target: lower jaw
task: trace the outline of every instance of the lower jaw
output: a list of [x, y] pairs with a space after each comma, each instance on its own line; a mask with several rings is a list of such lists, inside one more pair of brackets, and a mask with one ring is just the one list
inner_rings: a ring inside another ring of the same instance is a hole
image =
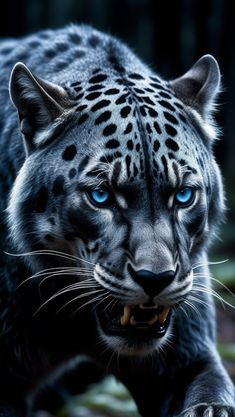
[[170, 324], [169, 326], [161, 337], [156, 337], [156, 335], [146, 334], [145, 333], [125, 336], [126, 335], [119, 335], [116, 333], [112, 334], [108, 333], [100, 326], [100, 331], [101, 337], [109, 349], [115, 352], [119, 355], [143, 357], [153, 353], [162, 347], [168, 338], [168, 329], [170, 328]]
[[165, 323], [160, 325], [158, 323], [154, 325], [150, 326], [138, 326], [130, 327], [132, 326], [122, 327], [117, 325], [107, 324], [102, 316], [97, 313], [97, 317], [100, 329], [101, 335], [105, 342], [111, 349], [115, 351], [119, 354], [128, 355], [134, 355], [141, 356], [146, 355], [154, 351], [163, 344], [165, 339], [166, 339], [171, 319], [169, 314]]

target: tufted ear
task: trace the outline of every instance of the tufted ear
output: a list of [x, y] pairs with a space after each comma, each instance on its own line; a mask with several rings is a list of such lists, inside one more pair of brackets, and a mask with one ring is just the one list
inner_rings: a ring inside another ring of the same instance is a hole
[[30, 152], [39, 146], [43, 144], [55, 134], [56, 127], [68, 110], [70, 106], [70, 103], [67, 94], [63, 88], [47, 81], [41, 79], [33, 74], [24, 64], [19, 62], [14, 67], [11, 74], [9, 87], [11, 99], [18, 111], [20, 123], [20, 128], [25, 140], [27, 152]]
[[217, 94], [220, 88], [220, 71], [216, 60], [210, 55], [205, 55], [193, 65], [191, 69], [182, 76], [170, 82], [170, 84], [178, 97], [187, 105], [195, 109], [202, 118], [206, 120], [206, 119], [210, 118], [210, 114], [213, 109], [214, 102]]

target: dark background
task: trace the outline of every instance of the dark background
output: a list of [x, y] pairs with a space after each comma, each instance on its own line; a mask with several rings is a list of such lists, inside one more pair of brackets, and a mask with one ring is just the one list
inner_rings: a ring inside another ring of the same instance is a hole
[[[149, 65], [166, 78], [174, 78], [187, 71], [194, 62], [204, 54], [211, 53], [218, 61], [221, 69], [223, 85], [223, 92], [220, 97], [218, 111], [216, 115], [217, 122], [222, 128], [221, 139], [215, 143], [215, 154], [223, 173], [227, 199], [227, 222], [223, 225], [219, 238], [211, 251], [211, 260], [219, 261], [229, 258], [228, 262], [212, 268], [213, 275], [235, 292], [235, 186], [235, 34], [235, 0], [229, 0], [127, 0], [5, 0], [1, 2], [0, 25], [0, 37], [19, 37], [44, 28], [56, 28], [69, 23], [86, 23], [94, 25], [98, 29], [107, 31], [121, 38]], [[230, 372], [235, 379], [235, 314], [230, 308], [224, 313], [218, 306], [219, 324], [219, 349], [225, 359]], [[220, 291], [221, 295], [235, 306], [235, 299], [225, 291]]]

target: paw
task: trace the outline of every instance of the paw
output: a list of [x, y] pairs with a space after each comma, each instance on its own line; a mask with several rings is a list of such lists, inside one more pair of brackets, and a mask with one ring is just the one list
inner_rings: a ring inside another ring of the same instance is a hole
[[178, 416], [176, 417], [235, 417], [235, 408], [231, 406], [228, 406], [220, 404], [200, 404], [190, 408], [189, 408], [185, 410]]

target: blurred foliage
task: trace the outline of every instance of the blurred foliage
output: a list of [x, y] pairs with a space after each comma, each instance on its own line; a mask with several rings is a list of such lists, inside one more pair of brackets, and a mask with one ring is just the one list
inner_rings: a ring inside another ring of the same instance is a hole
[[139, 417], [134, 401], [131, 398], [128, 392], [124, 386], [111, 377], [107, 377], [104, 381], [97, 385], [93, 385], [86, 393], [74, 398], [74, 400], [69, 403], [68, 406], [59, 413], [58, 417], [67, 417], [67, 415], [74, 417]]

